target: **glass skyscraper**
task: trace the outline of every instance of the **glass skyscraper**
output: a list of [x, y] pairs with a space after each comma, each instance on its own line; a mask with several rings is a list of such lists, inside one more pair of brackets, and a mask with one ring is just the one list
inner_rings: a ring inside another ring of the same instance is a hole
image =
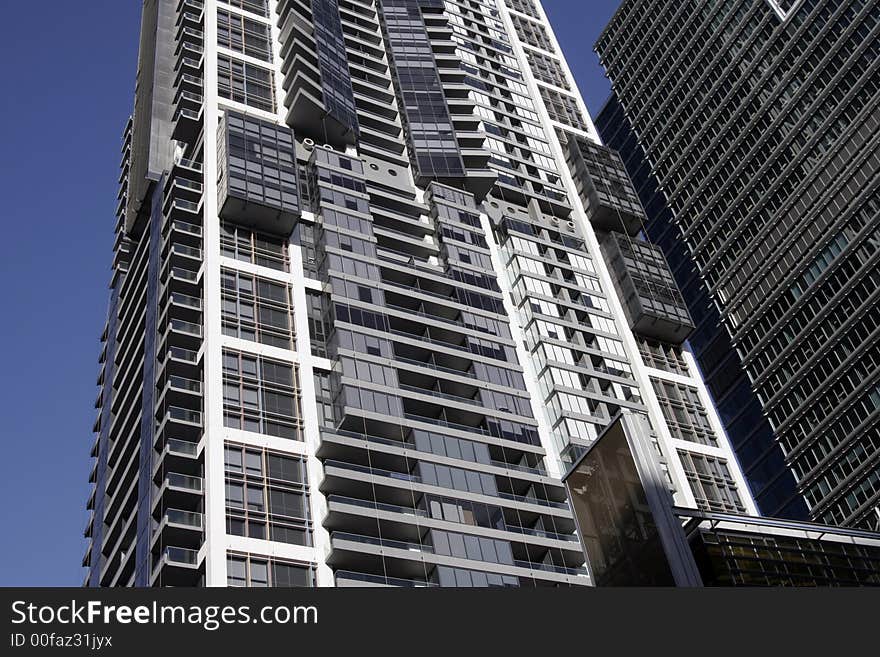
[[[876, 529], [880, 524], [880, 354], [878, 350], [880, 218], [878, 135], [880, 122], [880, 3], [869, 0], [804, 0], [800, 1], [730, 0], [688, 2], [625, 0], [595, 46], [614, 88], [600, 120], [603, 137], [623, 151], [651, 216], [648, 233], [665, 248], [691, 311], [705, 327], [693, 334], [694, 347], [759, 506], [766, 513], [810, 518], [816, 522]], [[760, 406], [769, 426], [758, 416]]]
[[623, 408], [649, 421], [652, 456], [678, 507], [754, 515], [754, 503], [685, 340], [694, 326], [659, 247], [638, 237], [646, 217], [619, 155], [602, 146], [540, 4], [525, 0], [149, 0], [144, 5], [134, 111], [124, 136], [110, 301], [98, 380], [86, 584], [93, 586], [563, 586], [591, 584], [562, 479], [564, 472]]

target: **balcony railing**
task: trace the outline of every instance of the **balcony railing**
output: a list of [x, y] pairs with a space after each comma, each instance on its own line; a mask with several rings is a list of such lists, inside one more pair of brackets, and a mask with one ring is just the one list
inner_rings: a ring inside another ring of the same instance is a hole
[[392, 540], [369, 536], [354, 534], [343, 532], [332, 532], [330, 536], [331, 541], [339, 540], [380, 546], [395, 549], [433, 553], [434, 549], [433, 546], [410, 542]]
[[170, 546], [166, 546], [161, 553], [161, 557], [169, 563], [190, 566], [194, 566], [198, 565], [198, 551], [190, 549]]
[[179, 267], [170, 267], [170, 272], [173, 277], [190, 282], [198, 282], [198, 272]]
[[176, 219], [169, 223], [173, 231], [177, 231], [200, 238], [202, 237], [202, 229], [200, 225], [184, 221], [179, 219]]
[[198, 297], [196, 297], [177, 292], [173, 292], [170, 296], [170, 300], [172, 304], [192, 308], [200, 311], [202, 307], [202, 300]]
[[201, 412], [174, 406], [170, 406], [165, 409], [164, 417], [166, 417], [173, 421], [184, 422], [194, 424], [201, 426], [202, 418]]
[[170, 204], [170, 210], [178, 210], [194, 214], [198, 214], [201, 208], [200, 204], [195, 202], [179, 198], [173, 198]]
[[372, 583], [394, 587], [416, 588], [427, 587], [439, 587], [437, 583], [421, 580], [416, 580], [396, 578], [357, 572], [340, 570], [335, 573], [335, 577], [355, 581], [359, 581], [367, 583]]
[[[392, 471], [334, 460], [328, 460], [323, 463], [325, 467], [332, 467], [385, 477], [393, 479], [415, 483], [425, 483], [421, 477], [415, 474]], [[568, 509], [567, 503], [513, 494], [499, 491], [494, 496], [508, 500], [560, 509]]]
[[369, 509], [385, 511], [420, 517], [428, 517], [428, 513], [424, 510], [398, 505], [376, 502], [371, 500], [367, 500], [337, 495], [329, 495], [327, 499], [331, 503], [335, 502]]
[[202, 329], [201, 325], [178, 319], [171, 319], [169, 323], [169, 327], [172, 332], [183, 333], [198, 337], [202, 337]]
[[201, 478], [193, 476], [180, 474], [181, 473], [166, 473], [165, 482], [171, 487], [185, 490], [197, 493], [201, 493], [203, 489], [203, 483]]
[[203, 183], [178, 176], [171, 179], [171, 186], [184, 190], [194, 192], [200, 195], [203, 191]]
[[563, 534], [513, 525], [506, 525], [505, 529], [512, 532], [532, 536], [570, 542], [579, 543], [579, 540], [577, 536], [572, 534]]
[[394, 360], [433, 370], [473, 379], [477, 378], [474, 373], [437, 365], [433, 363], [397, 356], [395, 356]]
[[172, 438], [168, 438], [166, 443], [169, 451], [173, 453], [189, 456], [196, 456], [198, 452], [198, 443]]
[[481, 399], [477, 398], [467, 397], [450, 393], [446, 393], [427, 388], [423, 388], [406, 384], [398, 384], [399, 389], [428, 396], [441, 398], [466, 404], [477, 405], [482, 405]]
[[391, 478], [406, 481], [418, 483], [422, 481], [420, 477], [415, 475], [376, 468], [332, 460], [324, 461], [324, 467], [337, 467], [343, 469]]
[[167, 509], [164, 514], [164, 519], [171, 524], [180, 525], [195, 529], [202, 529], [203, 525], [203, 517], [201, 513], [176, 509]]
[[198, 172], [202, 172], [203, 168], [202, 163], [198, 162], [198, 161], [182, 158], [177, 161], [175, 165], [183, 168]]
[[[420, 451], [412, 441], [384, 437], [360, 433], [352, 431], [339, 429], [334, 429], [331, 433], [361, 440], [383, 444]], [[477, 461], [476, 463], [482, 465], [489, 465], [500, 468], [507, 469], [511, 469], [527, 473], [545, 477], [549, 475], [544, 468], [540, 468], [509, 463], [492, 459], [487, 463]]]
[[568, 506], [566, 502], [559, 502], [537, 498], [512, 494], [503, 492], [498, 492], [498, 497], [519, 502], [567, 510]]
[[439, 418], [434, 418], [422, 416], [410, 413], [405, 413], [404, 418], [412, 420], [442, 426], [456, 430], [483, 435], [491, 435], [489, 431], [479, 426], [472, 426], [459, 424]]
[[538, 570], [561, 574], [581, 576], [588, 576], [588, 571], [584, 568], [573, 568], [542, 563], [515, 560], [514, 565], [518, 567], [534, 570]]
[[167, 358], [182, 361], [193, 364], [198, 364], [198, 351], [186, 349], [172, 345], [167, 352]]
[[176, 242], [171, 245], [171, 254], [197, 259], [195, 260], [201, 260], [202, 256], [202, 250], [199, 248], [192, 247]]

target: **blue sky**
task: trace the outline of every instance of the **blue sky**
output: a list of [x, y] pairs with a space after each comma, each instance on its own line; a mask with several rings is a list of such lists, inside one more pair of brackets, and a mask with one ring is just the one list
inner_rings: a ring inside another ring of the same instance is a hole
[[[77, 2], [9, 2], [0, 25], [0, 86], [5, 94], [0, 104], [0, 271], [7, 284], [0, 341], [5, 347], [5, 365], [0, 384], [3, 454], [0, 460], [0, 487], [3, 503], [3, 541], [0, 545], [0, 586], [79, 586], [85, 573], [79, 565], [86, 545], [81, 535], [88, 516], [83, 508], [88, 495], [89, 451], [92, 440], [100, 334], [106, 314], [121, 132], [131, 108], [136, 62], [140, 0], [92, 0]], [[591, 111], [597, 112], [609, 89], [591, 46], [619, 3], [615, 0], [545, 0], [545, 6]]]

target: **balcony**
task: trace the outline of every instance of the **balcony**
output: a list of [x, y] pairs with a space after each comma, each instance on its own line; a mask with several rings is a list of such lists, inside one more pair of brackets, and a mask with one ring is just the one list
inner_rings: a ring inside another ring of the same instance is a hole
[[201, 465], [199, 459], [198, 443], [165, 436], [161, 433], [157, 438], [155, 447], [161, 450], [155, 460], [153, 476], [156, 477], [163, 468], [167, 471], [171, 471], [193, 476], [199, 475], [201, 471]]
[[438, 587], [438, 584], [424, 579], [404, 579], [366, 573], [359, 573], [350, 571], [340, 570], [335, 572], [336, 587], [388, 587], [411, 588], [423, 588]]
[[181, 292], [171, 291], [162, 295], [160, 306], [172, 317], [195, 323], [200, 323], [202, 315], [202, 301], [200, 297], [185, 294]]
[[174, 70], [179, 73], [186, 71], [188, 74], [198, 76], [202, 74], [203, 59], [199, 57], [190, 57], [185, 55], [180, 57], [175, 64]]
[[178, 242], [196, 248], [200, 248], [202, 243], [202, 229], [201, 225], [180, 219], [174, 219], [166, 222], [164, 229], [164, 234], [167, 240], [170, 235], [174, 242]]
[[174, 102], [177, 107], [189, 109], [198, 113], [203, 108], [204, 100], [203, 96], [199, 93], [194, 93], [180, 88], [174, 97]]
[[[418, 541], [426, 529], [436, 528], [449, 529], [449, 523], [439, 518], [434, 518], [422, 507], [426, 500], [417, 492], [414, 503], [408, 505], [379, 502], [372, 499], [355, 498], [332, 494], [328, 496], [328, 512], [323, 525], [329, 532], [344, 531], [362, 534], [372, 534], [378, 531], [383, 538], [400, 541]], [[513, 509], [504, 509], [504, 526], [495, 526], [493, 530], [509, 532], [519, 536], [505, 537], [514, 543], [522, 543], [514, 548], [526, 557], [530, 550], [536, 557], [541, 555], [550, 547], [572, 550], [580, 556], [580, 541], [574, 533], [566, 534], [515, 525], [516, 521], [521, 521], [522, 515]], [[467, 533], [474, 527], [463, 523], [458, 531]], [[562, 542], [564, 546], [555, 545], [547, 541]]]
[[203, 513], [192, 511], [172, 508], [159, 512], [158, 516], [154, 516], [153, 545], [159, 544], [179, 546], [190, 549], [197, 549], [201, 546], [204, 526]]
[[201, 439], [202, 429], [202, 412], [180, 407], [163, 405], [159, 409], [156, 416], [158, 423], [156, 434], [173, 435], [181, 440], [196, 442]]
[[[422, 478], [414, 472], [403, 472], [338, 461], [328, 460], [324, 462], [325, 478], [320, 487], [321, 492], [356, 499], [380, 499], [381, 503], [412, 508], [414, 491], [419, 495], [437, 487], [423, 482]], [[498, 491], [496, 495], [479, 494], [481, 498], [491, 498], [494, 504], [505, 506], [504, 501], [512, 501], [526, 506], [522, 507], [523, 513], [546, 514], [556, 517], [559, 513], [568, 511], [567, 502], [539, 498], [532, 495], [522, 495], [509, 492]], [[537, 515], [529, 517], [529, 522], [537, 519]], [[461, 493], [467, 498], [471, 494]]]
[[191, 246], [181, 243], [168, 240], [162, 254], [163, 258], [173, 267], [183, 267], [192, 270], [198, 270], [201, 266], [203, 255], [201, 248]]
[[[379, 577], [424, 582], [431, 581], [431, 574], [439, 564], [507, 574], [513, 571], [520, 578], [527, 578], [528, 583], [550, 585], [564, 583], [589, 584], [587, 569], [579, 566], [561, 565], [516, 558], [509, 564], [438, 553], [430, 543], [430, 532], [419, 542], [399, 541], [345, 532], [332, 532], [330, 536], [332, 550], [327, 561], [328, 565], [343, 572], [365, 575], [365, 582], [382, 586]], [[579, 547], [570, 551], [572, 562], [584, 563]]]
[[[392, 469], [405, 469], [404, 463], [422, 451], [417, 445], [420, 438], [427, 438], [430, 433], [395, 424], [374, 422], [365, 424], [376, 433], [370, 434], [340, 429], [321, 431], [321, 443], [317, 451], [318, 458], [349, 462], [358, 462], [368, 450], [372, 465]], [[514, 476], [509, 471], [516, 471], [533, 477], [522, 477], [525, 481], [534, 480], [534, 476], [545, 478], [549, 476], [543, 466], [543, 450], [537, 447], [518, 445], [487, 443], [485, 447], [490, 457], [489, 461], [479, 460], [474, 463], [474, 467], [491, 466], [502, 471], [501, 476], [508, 477]]]
[[160, 278], [161, 282], [161, 294], [165, 294], [169, 290], [176, 291], [193, 296], [198, 296], [201, 294], [200, 283], [201, 278], [199, 272], [182, 267], [175, 267], [166, 263], [163, 268]]
[[166, 373], [157, 383], [160, 403], [164, 403], [183, 408], [187, 407], [200, 409], [202, 404], [202, 385], [200, 381]]
[[201, 379], [201, 359], [198, 351], [180, 347], [170, 346], [161, 351], [159, 355], [159, 367], [157, 375], [161, 379], [164, 377], [175, 376], [193, 379]]
[[[201, 225], [202, 206], [201, 202], [201, 193], [195, 200], [172, 196], [166, 199], [164, 205], [163, 210], [170, 222], [179, 221], [197, 225]], [[198, 181], [186, 178], [191, 183], [195, 183], [202, 184]], [[184, 175], [179, 178], [185, 179]]]
[[[424, 555], [432, 553], [431, 546], [413, 542], [383, 540], [375, 537], [344, 532], [334, 532], [330, 534], [331, 550], [326, 562], [331, 568], [368, 573], [373, 572], [378, 574], [384, 571], [391, 577], [398, 579], [419, 579], [425, 577]], [[394, 558], [405, 553], [410, 559]]]
[[200, 508], [202, 502], [203, 482], [201, 477], [173, 472], [168, 472], [161, 478], [161, 473], [157, 473], [159, 487], [155, 494], [153, 504], [155, 508], [160, 504], [173, 507], [179, 510], [196, 511]]
[[184, 178], [194, 182], [202, 182], [203, 176], [203, 167], [201, 162], [194, 160], [182, 158], [173, 163], [171, 174], [171, 178]]
[[198, 204], [201, 199], [203, 191], [203, 185], [201, 181], [195, 180], [182, 176], [173, 176], [168, 179], [165, 188], [166, 197], [171, 196], [193, 203]]
[[203, 562], [199, 557], [199, 550], [180, 547], [166, 546], [153, 556], [153, 567], [151, 577], [151, 586], [184, 586], [188, 587], [199, 586], [203, 578]]
[[195, 110], [184, 107], [180, 107], [174, 112], [173, 122], [174, 124], [172, 134], [173, 139], [191, 144], [195, 143], [197, 140], [202, 128], [202, 123], [203, 109]]
[[187, 27], [197, 31], [202, 29], [203, 14], [204, 14], [203, 10], [197, 10], [191, 6], [183, 6], [178, 14], [177, 25]]
[[181, 22], [176, 34], [176, 39], [179, 43], [178, 48], [178, 53], [180, 50], [180, 46], [185, 43], [202, 46], [204, 42], [204, 32], [200, 29], [196, 27], [192, 27]]
[[175, 55], [179, 60], [186, 59], [201, 61], [204, 54], [204, 49], [201, 44], [189, 41], [183, 41], [178, 44]]
[[422, 395], [470, 405], [483, 406], [478, 394], [474, 396], [468, 396], [460, 395], [435, 389], [401, 383], [399, 383], [397, 389], [402, 391], [415, 393], [417, 395]]
[[440, 249], [431, 237], [427, 239], [423, 236], [415, 236], [391, 227], [373, 224], [373, 232], [377, 240], [377, 246], [403, 253], [412, 254], [415, 258], [424, 260], [438, 255]]

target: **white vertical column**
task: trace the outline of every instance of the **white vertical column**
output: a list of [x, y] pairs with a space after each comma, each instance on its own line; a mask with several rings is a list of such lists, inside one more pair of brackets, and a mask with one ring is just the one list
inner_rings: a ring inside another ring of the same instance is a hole
[[227, 586], [226, 554], [224, 441], [223, 412], [220, 253], [217, 181], [218, 176], [217, 157], [218, 93], [216, 33], [217, 25], [217, 9], [215, 1], [204, 2], [204, 22], [203, 89], [204, 104], [203, 173], [204, 192], [203, 201], [203, 291], [204, 435], [205, 493], [206, 586]]

